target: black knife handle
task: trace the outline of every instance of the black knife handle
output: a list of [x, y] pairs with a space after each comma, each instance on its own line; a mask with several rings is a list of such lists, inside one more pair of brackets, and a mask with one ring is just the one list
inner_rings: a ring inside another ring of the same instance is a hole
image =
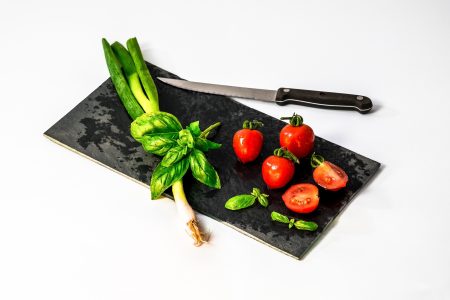
[[280, 105], [290, 104], [294, 104], [335, 109], [353, 109], [358, 111], [361, 113], [367, 113], [373, 108], [372, 102], [368, 97], [357, 95], [337, 93], [316, 91], [285, 88], [281, 88], [277, 90], [276, 103]]

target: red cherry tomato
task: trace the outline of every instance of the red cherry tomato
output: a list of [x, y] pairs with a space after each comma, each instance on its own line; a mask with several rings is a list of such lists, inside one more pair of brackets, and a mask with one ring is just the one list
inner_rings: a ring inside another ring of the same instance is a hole
[[239, 160], [243, 163], [254, 161], [259, 155], [261, 151], [263, 143], [263, 135], [259, 130], [253, 129], [263, 125], [261, 122], [255, 120], [251, 122], [245, 120], [243, 127], [245, 128], [238, 131], [234, 134], [233, 141], [233, 148], [235, 153]]
[[315, 210], [319, 203], [319, 193], [318, 189], [315, 185], [308, 183], [302, 183], [293, 185], [289, 188], [286, 191], [282, 196], [282, 198], [287, 208], [292, 211], [299, 213], [309, 213]]
[[264, 181], [270, 189], [275, 189], [283, 187], [291, 180], [294, 175], [295, 171], [295, 167], [294, 162], [299, 163], [298, 159], [291, 153], [283, 148], [279, 148], [274, 151], [274, 155], [270, 156], [266, 158], [262, 165], [262, 176]]
[[280, 133], [280, 145], [286, 148], [296, 156], [296, 157], [301, 158], [306, 157], [312, 150], [314, 146], [315, 135], [311, 127], [303, 123], [302, 117], [294, 113], [293, 117], [287, 118], [281, 118], [290, 120], [290, 124], [285, 126]]
[[348, 176], [343, 169], [328, 161], [325, 161], [322, 156], [313, 154], [311, 158], [311, 165], [316, 168], [313, 173], [313, 177], [316, 183], [320, 186], [327, 190], [333, 191], [337, 191], [345, 187], [348, 181]]

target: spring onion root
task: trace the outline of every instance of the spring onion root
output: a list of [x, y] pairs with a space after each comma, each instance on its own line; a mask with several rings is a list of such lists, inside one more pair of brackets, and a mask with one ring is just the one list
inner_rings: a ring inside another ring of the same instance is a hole
[[186, 198], [183, 186], [182, 180], [180, 180], [175, 182], [172, 186], [172, 190], [178, 213], [181, 221], [185, 227], [185, 229], [188, 234], [194, 241], [194, 246], [200, 246], [206, 242], [204, 236], [201, 232], [198, 225], [195, 214], [192, 208], [189, 204]]

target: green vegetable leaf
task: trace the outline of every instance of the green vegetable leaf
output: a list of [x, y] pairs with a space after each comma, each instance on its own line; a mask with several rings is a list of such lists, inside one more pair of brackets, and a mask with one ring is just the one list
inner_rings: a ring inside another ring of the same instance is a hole
[[192, 173], [195, 178], [202, 183], [210, 187], [220, 189], [221, 186], [219, 177], [213, 166], [209, 163], [205, 156], [203, 152], [199, 150], [194, 148], [189, 156], [189, 162]]
[[117, 41], [110, 45], [115, 55], [119, 61], [121, 65], [126, 76], [128, 77], [133, 74], [136, 73], [136, 68], [134, 63], [129, 53], [125, 47], [120, 43]]
[[201, 130], [199, 126], [199, 121], [195, 121], [195, 122], [190, 123], [188, 127], [186, 128], [191, 132], [194, 137], [198, 137], [201, 133]]
[[295, 226], [297, 229], [302, 230], [315, 231], [318, 227], [318, 225], [314, 222], [299, 220], [295, 221], [294, 217], [290, 219], [286, 216], [279, 213], [275, 211], [274, 210], [271, 214], [271, 220], [283, 223], [288, 224], [288, 227], [291, 228]]
[[135, 139], [139, 141], [144, 135], [148, 134], [165, 133], [169, 133], [178, 132], [183, 129], [178, 119], [173, 115], [169, 113], [163, 112], [156, 112], [158, 113], [143, 114], [132, 122], [130, 129], [131, 134]]
[[269, 203], [268, 200], [269, 195], [265, 194], [262, 194], [258, 188], [253, 188], [252, 192], [251, 194], [255, 196], [260, 204], [264, 207], [267, 207]]
[[289, 229], [291, 229], [294, 225], [295, 219], [291, 218], [289, 221]]
[[181, 146], [186, 146], [189, 148], [193, 148], [194, 146], [194, 139], [190, 131], [186, 129], [184, 129], [179, 132], [179, 137], [178, 144]]
[[274, 221], [275, 221], [288, 224], [290, 223], [290, 221], [288, 217], [279, 213], [275, 211], [272, 211], [271, 215], [271, 219]]
[[200, 150], [204, 152], [208, 152], [206, 151], [217, 149], [221, 147], [222, 145], [211, 141], [207, 139], [198, 137], [198, 138], [195, 139], [195, 147]]
[[154, 200], [160, 197], [163, 192], [168, 188], [175, 182], [179, 180], [184, 176], [187, 171], [189, 167], [189, 160], [186, 158], [168, 167], [165, 167], [160, 164], [156, 167], [152, 175], [150, 184], [151, 194], [151, 199]]
[[258, 197], [257, 198], [258, 202], [264, 207], [267, 207], [269, 205], [268, 196], [267, 194], [262, 194]]
[[309, 221], [299, 220], [297, 220], [294, 224], [295, 227], [300, 230], [315, 231], [318, 227], [317, 223]]
[[225, 203], [225, 208], [229, 209], [230, 210], [238, 210], [252, 206], [255, 203], [256, 197], [252, 195], [244, 194], [242, 195], [238, 195], [231, 198]]
[[169, 167], [171, 166], [185, 157], [187, 153], [187, 147], [185, 146], [175, 146], [168, 150], [161, 162], [161, 165], [165, 167]]
[[141, 139], [140, 143], [141, 142], [143, 147], [145, 151], [156, 155], [162, 156], [166, 154], [171, 148], [177, 145], [177, 144], [176, 140], [170, 137], [167, 137], [163, 135], [144, 135]]
[[132, 119], [136, 119], [145, 112], [143, 110], [138, 103], [129, 86], [127, 80], [124, 75], [122, 71], [122, 67], [119, 61], [113, 51], [111, 47], [106, 39], [102, 39], [102, 43], [105, 57], [110, 75], [111, 75], [111, 79], [119, 96], [120, 99], [126, 110]]
[[131, 38], [126, 43], [127, 47], [136, 67], [137, 72], [141, 83], [144, 88], [145, 92], [153, 106], [153, 111], [159, 111], [159, 107], [158, 94], [156, 86], [148, 69], [143, 57], [142, 52], [136, 38]]

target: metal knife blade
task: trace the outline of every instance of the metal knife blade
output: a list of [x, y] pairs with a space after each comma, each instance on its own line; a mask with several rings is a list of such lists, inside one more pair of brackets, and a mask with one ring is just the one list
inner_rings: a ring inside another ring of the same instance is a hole
[[366, 113], [370, 111], [373, 106], [371, 101], [368, 97], [357, 95], [317, 91], [286, 88], [280, 88], [276, 90], [257, 89], [205, 83], [188, 81], [184, 80], [158, 77], [159, 80], [165, 83], [182, 89], [199, 92], [227, 96], [273, 102], [277, 103], [278, 105], [293, 104], [325, 108], [340, 109], [350, 109], [359, 111], [361, 113]]
[[265, 101], [275, 102], [276, 98], [277, 90], [270, 90], [249, 88], [230, 86], [214, 84], [195, 82], [183, 80], [166, 78], [158, 77], [161, 81], [176, 87], [197, 92], [213, 94], [222, 95], [230, 97], [234, 97], [250, 99]]

